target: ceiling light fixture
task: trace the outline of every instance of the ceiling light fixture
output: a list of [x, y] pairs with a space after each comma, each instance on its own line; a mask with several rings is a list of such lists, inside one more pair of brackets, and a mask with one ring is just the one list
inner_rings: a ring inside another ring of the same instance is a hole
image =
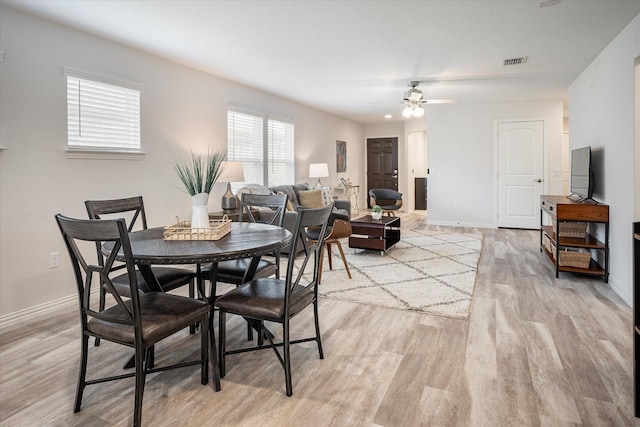
[[419, 83], [418, 81], [412, 81], [408, 83], [411, 88], [410, 90], [406, 92], [403, 100], [405, 104], [405, 106], [402, 112], [403, 117], [407, 118], [414, 117], [423, 117], [425, 113], [423, 105], [428, 102], [423, 98], [422, 92], [416, 88]]

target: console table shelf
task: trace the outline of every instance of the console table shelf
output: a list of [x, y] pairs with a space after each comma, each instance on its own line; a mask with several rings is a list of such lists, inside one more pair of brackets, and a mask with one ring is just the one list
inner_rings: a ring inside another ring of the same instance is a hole
[[[595, 249], [605, 249], [605, 244], [589, 234], [587, 234], [584, 238], [564, 237], [560, 237], [559, 242], [560, 246], [580, 248]], [[548, 235], [554, 242], [557, 241], [555, 231], [553, 227], [546, 225], [542, 226], [544, 233]]]
[[[541, 197], [540, 240], [540, 250], [546, 254], [555, 267], [557, 278], [560, 271], [565, 272], [603, 276], [604, 283], [608, 283], [609, 267], [609, 206], [604, 204], [582, 203], [571, 200], [563, 196], [555, 196], [545, 195]], [[589, 224], [604, 224], [604, 243], [590, 233], [589, 226], [584, 237], [569, 237], [559, 236], [560, 225], [564, 222], [585, 222]], [[592, 258], [587, 268], [582, 268], [570, 266], [561, 266], [558, 261], [561, 250], [566, 248], [581, 249], [592, 251]], [[543, 213], [555, 220], [555, 227], [543, 224]], [[601, 266], [593, 257], [593, 253], [602, 253], [603, 264]], [[545, 246], [545, 238], [551, 242], [551, 248]]]

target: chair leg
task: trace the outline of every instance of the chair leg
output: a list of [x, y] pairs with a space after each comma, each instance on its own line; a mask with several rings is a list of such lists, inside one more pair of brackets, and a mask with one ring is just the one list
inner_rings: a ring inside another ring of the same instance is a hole
[[89, 336], [83, 333], [81, 343], [81, 357], [78, 377], [78, 381], [76, 393], [76, 397], [74, 407], [74, 413], [80, 412], [83, 393], [86, 383], [86, 373], [88, 352], [88, 348]]
[[[189, 297], [192, 299], [196, 298], [195, 297], [195, 282], [193, 278], [192, 278], [188, 284], [189, 288]], [[194, 324], [189, 327], [189, 333], [191, 334], [195, 334], [196, 330], [196, 325], [198, 324]]]
[[316, 299], [313, 304], [314, 308], [314, 319], [316, 334], [316, 339], [318, 347], [319, 355], [319, 359], [324, 359], [323, 349], [322, 345], [320, 329], [319, 323], [318, 308], [318, 303], [317, 299]]
[[349, 278], [350, 279], [352, 278], [346, 259], [341, 243], [338, 240], [337, 242], [336, 241], [337, 245], [339, 251], [344, 265]]
[[285, 320], [283, 327], [283, 345], [285, 378], [286, 388], [286, 396], [292, 396], [292, 385], [291, 370], [290, 351], [289, 328], [289, 321]]
[[[99, 304], [99, 310], [100, 312], [104, 311], [106, 302], [106, 292], [105, 288], [101, 285], [100, 287]], [[100, 338], [96, 337], [95, 338], [94, 343], [95, 347], [100, 345]]]
[[256, 321], [257, 325], [256, 330], [257, 328], [258, 333], [257, 342], [258, 346], [262, 347], [264, 344], [264, 338], [265, 336], [263, 332], [264, 322], [262, 321]]
[[134, 407], [133, 426], [141, 426], [143, 396], [146, 376], [145, 353], [147, 353], [147, 349], [143, 349], [141, 345], [136, 345], [135, 356], [135, 396]]
[[213, 376], [214, 388], [216, 392], [221, 390], [220, 377], [220, 373], [216, 348], [215, 343], [215, 334], [213, 326], [213, 316], [214, 312], [213, 307], [208, 318], [209, 338], [208, 342], [210, 355], [210, 359], [209, 359]]
[[201, 339], [201, 354], [200, 358], [201, 362], [201, 384], [206, 385], [209, 380], [208, 374], [209, 358], [209, 331], [210, 323], [208, 318], [209, 316], [205, 319], [201, 319], [200, 333]]
[[249, 341], [253, 341], [254, 336], [253, 335], [253, 329], [252, 325], [250, 321], [247, 321], [247, 340]]
[[280, 280], [280, 256], [279, 252], [276, 252], [275, 257], [276, 272], [275, 275], [276, 279]]
[[155, 352], [154, 347], [153, 345], [146, 349], [146, 361], [145, 361], [147, 368], [152, 369], [154, 368], [155, 364]]
[[220, 377], [224, 379], [225, 373], [225, 367], [226, 331], [226, 312], [222, 310], [219, 310], [219, 339], [218, 358]]
[[330, 270], [332, 270], [332, 258], [331, 243], [325, 243], [325, 244], [327, 251], [329, 266]]

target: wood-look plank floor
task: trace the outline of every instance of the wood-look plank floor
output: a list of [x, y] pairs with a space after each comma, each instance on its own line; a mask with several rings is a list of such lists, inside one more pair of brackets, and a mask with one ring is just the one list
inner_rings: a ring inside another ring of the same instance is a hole
[[[200, 384], [197, 368], [192, 367], [149, 375], [144, 393], [143, 424], [159, 426], [556, 426], [640, 426], [632, 411], [632, 312], [609, 287], [596, 278], [564, 274], [557, 280], [548, 261], [539, 250], [539, 234], [533, 231], [473, 229], [485, 235], [469, 320], [462, 320], [324, 299], [320, 303], [325, 360], [319, 360], [316, 347], [311, 342], [292, 347], [293, 397], [284, 394], [284, 374], [271, 350], [229, 356], [221, 393]], [[79, 328], [75, 305], [67, 305], [51, 316], [13, 327], [0, 333], [0, 426], [130, 426], [133, 403], [133, 379], [86, 387], [81, 412], [72, 413], [79, 354]], [[105, 342], [99, 347], [90, 347], [89, 375], [119, 373], [131, 350]], [[185, 331], [157, 346], [158, 364], [197, 356], [198, 339]], [[229, 317], [228, 347], [245, 344], [246, 326], [238, 318]], [[292, 336], [306, 335], [314, 330], [310, 311], [295, 319]], [[423, 216], [403, 216], [403, 227], [426, 228]]]

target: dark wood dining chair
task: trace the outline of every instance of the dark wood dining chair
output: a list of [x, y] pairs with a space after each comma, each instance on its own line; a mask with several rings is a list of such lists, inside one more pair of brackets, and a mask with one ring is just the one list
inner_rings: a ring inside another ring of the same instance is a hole
[[[279, 195], [262, 195], [243, 193], [241, 197], [241, 201], [239, 217], [239, 221], [243, 221], [276, 225], [282, 227], [287, 199], [287, 195], [283, 194]], [[251, 258], [244, 258], [242, 259], [218, 262], [217, 273], [217, 281], [230, 284], [239, 285], [245, 282]], [[273, 254], [274, 261], [262, 259], [259, 262], [255, 272], [252, 278], [268, 277], [274, 275], [279, 278], [280, 256], [278, 251]], [[203, 277], [209, 278], [211, 273], [211, 267], [207, 266], [202, 269]], [[254, 214], [255, 208], [258, 208], [258, 218]]]
[[[220, 382], [216, 358], [213, 329], [209, 329], [211, 306], [202, 294], [202, 300], [158, 292], [142, 293], [138, 292], [137, 276], [129, 240], [127, 227], [124, 219], [102, 220], [77, 220], [57, 214], [56, 218], [71, 260], [77, 287], [81, 328], [81, 359], [74, 408], [74, 412], [80, 411], [84, 389], [88, 385], [126, 378], [135, 377], [133, 426], [141, 426], [143, 394], [146, 374], [193, 365], [200, 365], [201, 385], [209, 382], [209, 354], [211, 354], [211, 367], [216, 391], [220, 390]], [[89, 336], [135, 348], [135, 372], [126, 374], [87, 380], [88, 348]], [[196, 322], [200, 322], [200, 360], [153, 368], [146, 352], [156, 343]], [[119, 250], [123, 255], [129, 289], [128, 296], [122, 295], [109, 276]], [[115, 301], [114, 305], [99, 311], [94, 311], [91, 290], [94, 279], [107, 288]], [[98, 262], [95, 256], [89, 257], [83, 245], [78, 243], [83, 241], [96, 243], [111, 242], [115, 245], [110, 256]]]
[[[220, 337], [219, 350], [220, 376], [224, 377], [226, 368], [225, 359], [227, 355], [270, 348], [274, 350], [285, 372], [286, 396], [292, 396], [292, 380], [290, 356], [290, 345], [314, 340], [317, 344], [320, 359], [324, 359], [318, 315], [318, 301], [317, 294], [320, 251], [324, 238], [311, 242], [306, 231], [311, 228], [320, 228], [320, 236], [324, 236], [327, 223], [333, 204], [322, 208], [314, 209], [299, 208], [292, 243], [300, 238], [304, 248], [304, 259], [301, 255], [297, 261], [295, 251], [289, 251], [285, 280], [271, 277], [254, 279], [217, 298], [214, 304], [219, 308], [219, 333]], [[226, 349], [226, 313], [236, 314], [255, 321], [253, 322], [261, 328], [260, 334], [268, 339], [269, 343], [252, 347], [230, 350]], [[315, 336], [309, 338], [290, 340], [290, 321], [306, 308], [313, 305], [315, 328]], [[274, 343], [274, 336], [264, 325], [265, 321], [280, 323], [283, 329], [282, 342]], [[279, 346], [283, 346], [283, 355], [278, 350]], [[294, 271], [294, 263], [298, 268]]]
[[[143, 200], [141, 196], [109, 200], [85, 200], [85, 206], [90, 219], [102, 219], [106, 216], [112, 217], [122, 214], [130, 217], [127, 229], [130, 232], [137, 228], [147, 229], [147, 223]], [[189, 294], [190, 298], [195, 298], [195, 272], [187, 269], [175, 267], [161, 267], [153, 266], [152, 270], [163, 292], [168, 292], [185, 285], [189, 285]], [[113, 284], [123, 296], [129, 297], [129, 284], [127, 275], [124, 274], [110, 278]], [[136, 275], [138, 292], [149, 293], [150, 289], [141, 272], [137, 270]], [[100, 289], [100, 297], [99, 304], [100, 310], [104, 310], [106, 294], [108, 290], [104, 285]], [[97, 243], [98, 260], [102, 261], [101, 245]], [[113, 267], [112, 271], [123, 269], [124, 265], [120, 264]], [[190, 327], [190, 333], [195, 333], [195, 326]], [[96, 345], [99, 345], [99, 339], [96, 339]]]

